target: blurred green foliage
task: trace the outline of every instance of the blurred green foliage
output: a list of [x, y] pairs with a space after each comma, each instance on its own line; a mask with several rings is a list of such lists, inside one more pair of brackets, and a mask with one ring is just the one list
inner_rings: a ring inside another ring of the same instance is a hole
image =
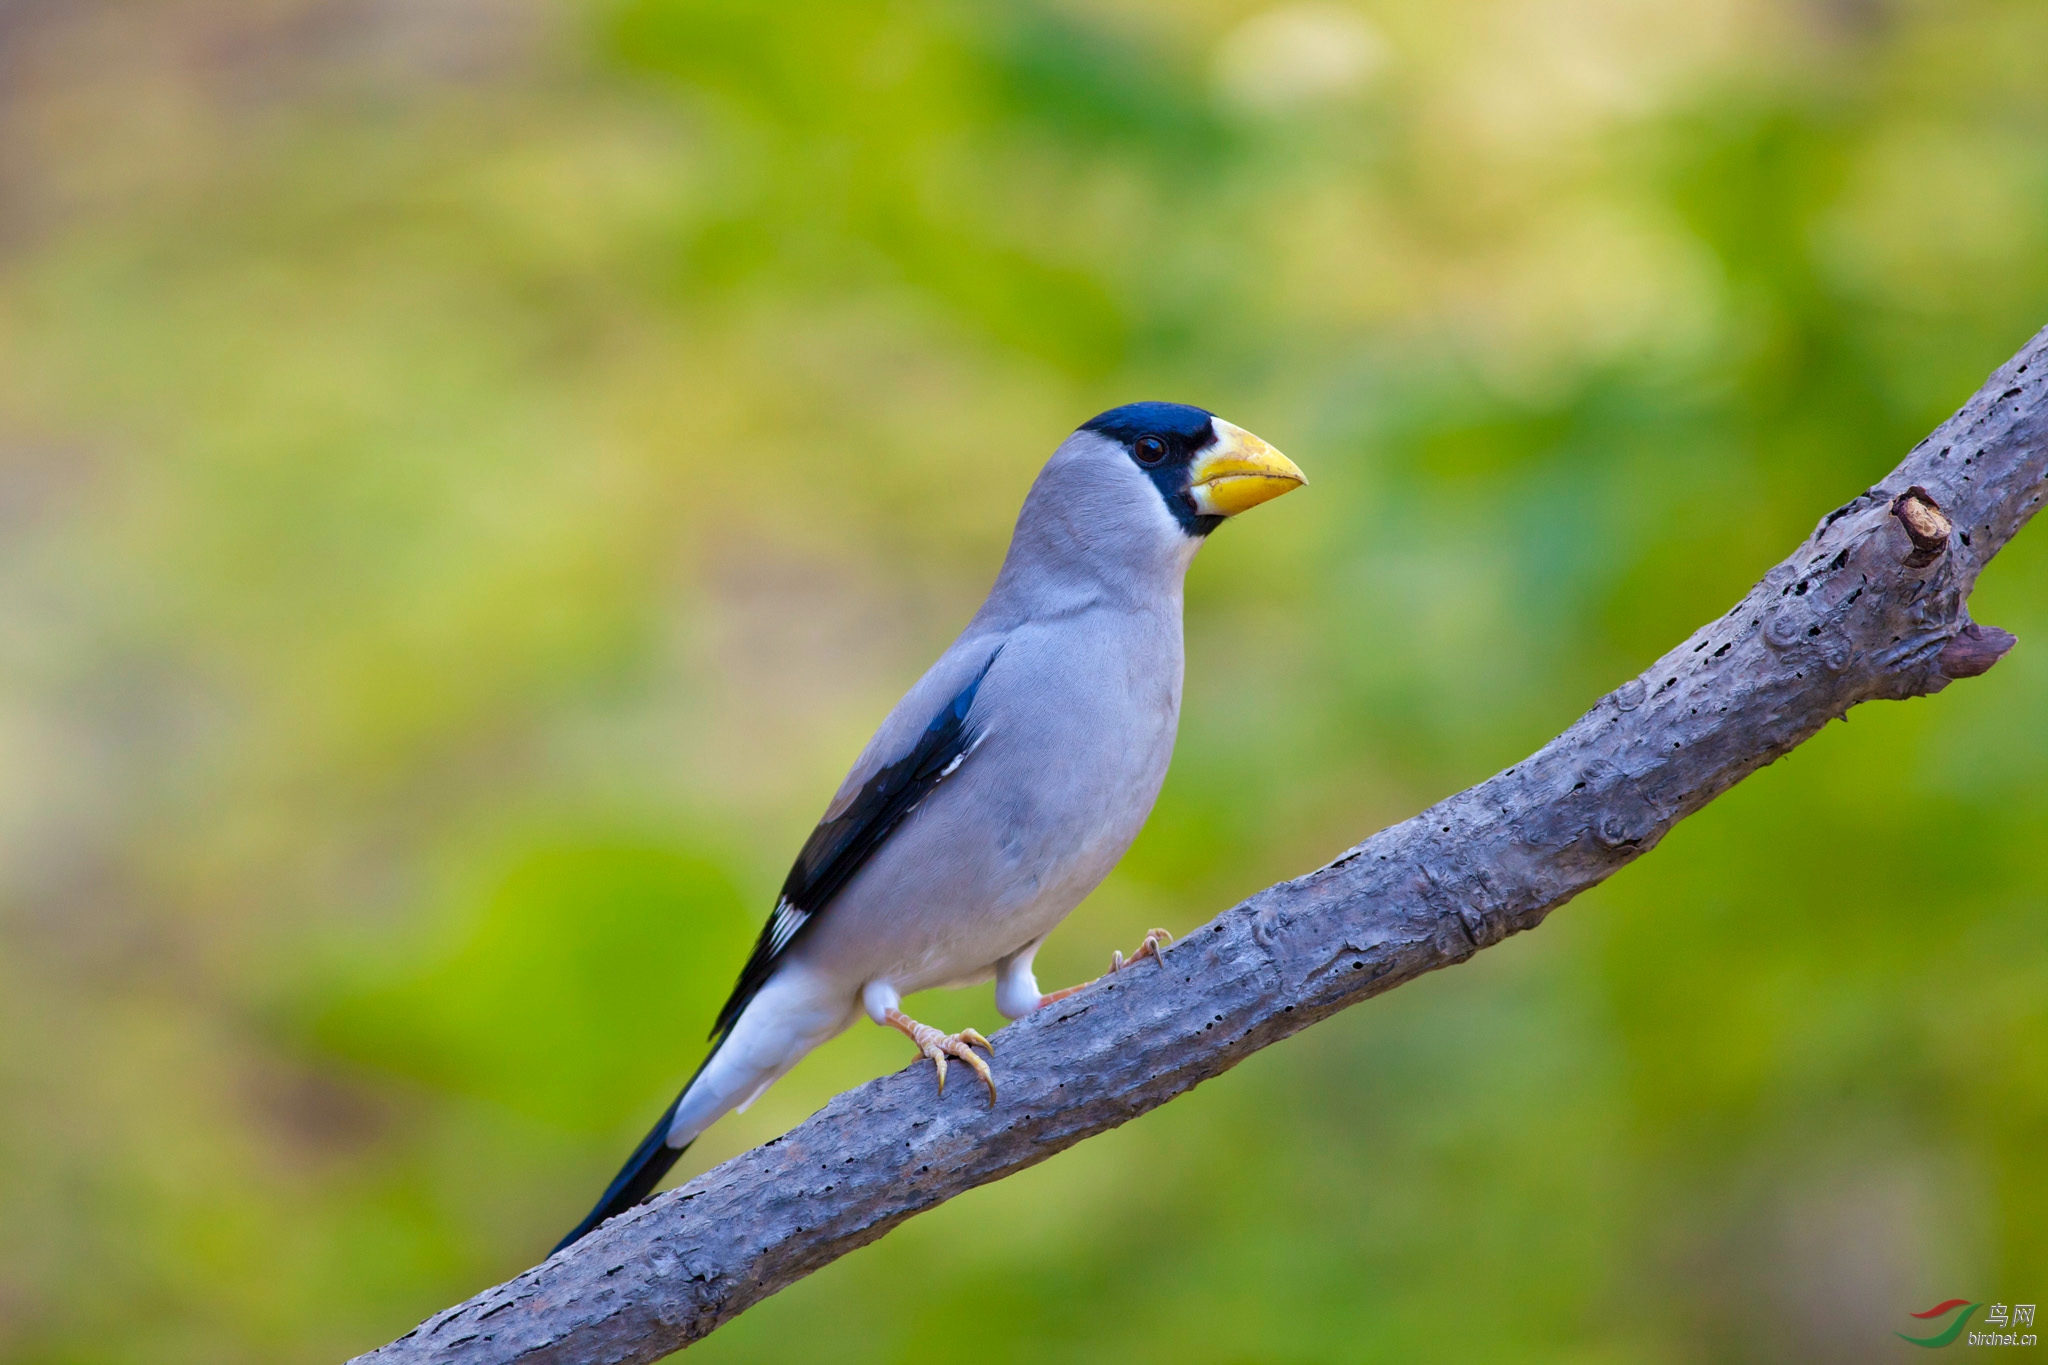
[[[870, 727], [974, 607], [1036, 464], [1086, 415], [1143, 396], [1209, 405], [1295, 455], [1315, 486], [1215, 538], [1190, 578], [1188, 700], [1175, 772], [1141, 843], [1041, 959], [1047, 980], [1079, 979], [1155, 921], [1179, 929], [1522, 755], [1745, 589], [1825, 512], [1880, 475], [2048, 316], [2048, 9], [2015, 0], [1798, 0], [1055, 4], [264, 0], [98, 1], [0, 11], [0, 1228], [0, 1358], [28, 1363], [336, 1360], [531, 1262], [577, 1217], [684, 1075], [793, 851]], [[2037, 849], [2048, 845], [2048, 544], [2033, 530], [1992, 566], [1975, 607], [2023, 643], [1991, 676], [1914, 704], [1865, 709], [1735, 791], [1544, 930], [1322, 1026], [1138, 1123], [926, 1216], [754, 1310], [698, 1349], [709, 1360], [1701, 1361], [1890, 1359], [1906, 1313], [1951, 1296], [2033, 1302], [2048, 1290], [2048, 928]], [[787, 1128], [834, 1092], [906, 1061], [900, 1040], [857, 1028], [692, 1150], [685, 1176]], [[933, 1021], [995, 1023], [983, 990], [919, 1002]]]

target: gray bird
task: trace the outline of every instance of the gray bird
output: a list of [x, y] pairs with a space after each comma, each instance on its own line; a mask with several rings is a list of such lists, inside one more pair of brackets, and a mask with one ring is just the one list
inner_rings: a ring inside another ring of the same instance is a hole
[[[744, 1108], [813, 1049], [848, 1028], [860, 1014], [904, 1032], [933, 1064], [941, 1094], [949, 1056], [970, 1066], [996, 1095], [979, 1032], [945, 1033], [905, 1016], [901, 997], [929, 988], [994, 981], [997, 1008], [1013, 1020], [1082, 988], [1040, 993], [1032, 961], [1043, 940], [1108, 873], [1138, 834], [1161, 788], [1175, 741], [1183, 676], [1183, 575], [1205, 538], [1225, 519], [1305, 483], [1300, 469], [1257, 437], [1196, 407], [1148, 401], [1116, 408], [1089, 421], [1060, 445], [1029, 490], [996, 584], [965, 630], [884, 719], [798, 855], [774, 909], [714, 1026], [711, 1052], [563, 1247], [646, 1198], [689, 1144], [724, 1113]], [[1157, 955], [1170, 936], [1154, 929], [1131, 960]]]

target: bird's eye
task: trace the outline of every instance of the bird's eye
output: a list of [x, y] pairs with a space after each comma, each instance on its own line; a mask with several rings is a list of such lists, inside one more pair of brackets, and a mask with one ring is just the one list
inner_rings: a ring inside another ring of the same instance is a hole
[[1159, 436], [1148, 435], [1140, 438], [1135, 444], [1134, 451], [1137, 459], [1143, 464], [1149, 466], [1158, 464], [1166, 455], [1166, 444]]

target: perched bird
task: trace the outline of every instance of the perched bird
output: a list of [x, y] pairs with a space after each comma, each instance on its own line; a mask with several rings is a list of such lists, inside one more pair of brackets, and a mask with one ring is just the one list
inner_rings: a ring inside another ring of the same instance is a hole
[[[860, 1013], [903, 1032], [933, 1064], [941, 1094], [949, 1056], [971, 1067], [996, 1095], [978, 1031], [946, 1033], [905, 1016], [900, 999], [918, 990], [994, 980], [997, 1008], [1013, 1020], [1082, 987], [1041, 994], [1032, 960], [1048, 934], [1107, 874], [1138, 834], [1162, 785], [1175, 739], [1183, 678], [1182, 579], [1196, 551], [1223, 520], [1304, 484], [1300, 469], [1257, 437], [1196, 407], [1144, 401], [1093, 418], [1061, 443], [1028, 492], [996, 584], [965, 630], [886, 717], [807, 840], [714, 1028], [711, 1052], [561, 1249], [646, 1198], [688, 1145], [720, 1116], [747, 1105], [814, 1048], [848, 1028]], [[1155, 929], [1133, 957], [1155, 956], [1171, 937]]]

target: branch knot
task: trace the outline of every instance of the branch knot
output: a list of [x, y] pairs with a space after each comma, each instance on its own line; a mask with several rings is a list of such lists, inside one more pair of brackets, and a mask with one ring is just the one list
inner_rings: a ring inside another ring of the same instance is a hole
[[1937, 663], [1940, 671], [1945, 678], [1956, 679], [1978, 676], [1986, 672], [2002, 658], [2016, 643], [2016, 635], [1999, 628], [1969, 622], [1942, 647]]
[[1903, 562], [1905, 567], [1918, 569], [1930, 565], [1946, 550], [1953, 527], [1951, 521], [1924, 487], [1916, 484], [1893, 500], [1891, 512], [1907, 532], [1914, 548]]

